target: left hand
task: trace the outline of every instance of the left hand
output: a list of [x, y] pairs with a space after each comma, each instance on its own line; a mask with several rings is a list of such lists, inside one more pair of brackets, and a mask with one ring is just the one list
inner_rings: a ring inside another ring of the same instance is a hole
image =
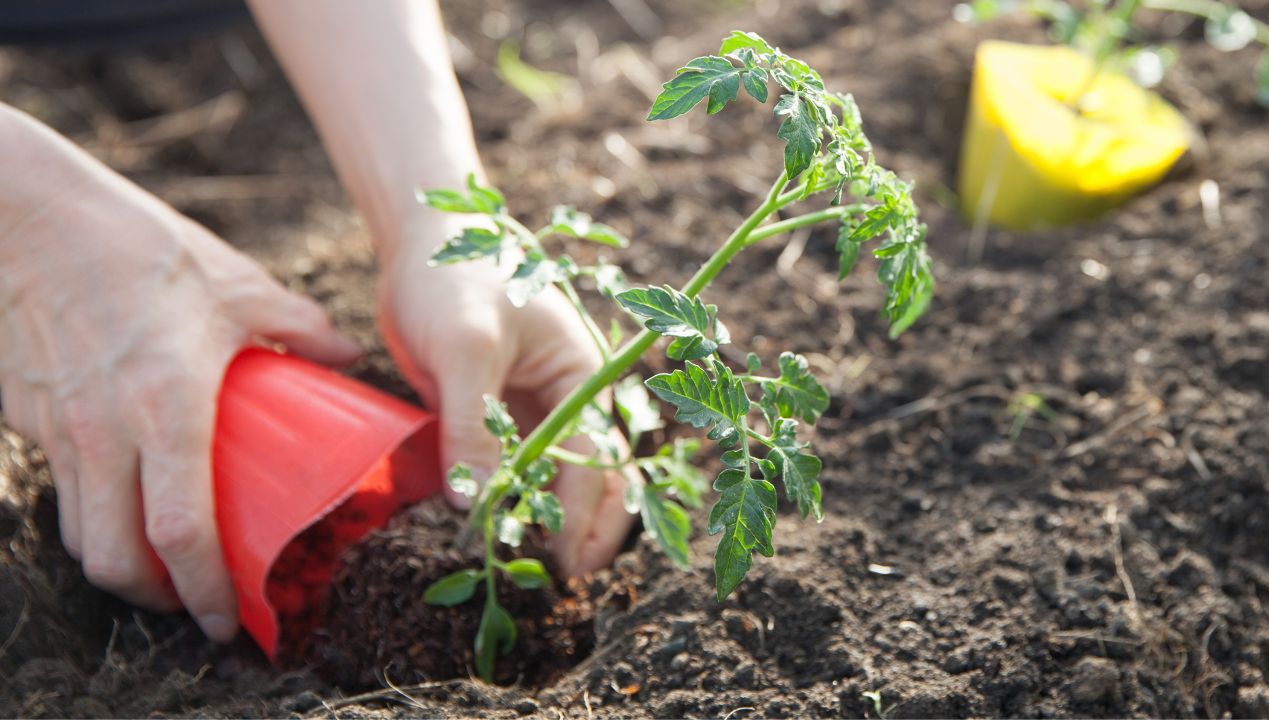
[[[499, 445], [484, 426], [483, 394], [495, 395], [507, 402], [524, 435], [602, 364], [600, 354], [571, 304], [552, 286], [521, 309], [513, 306], [506, 297], [507, 271], [489, 262], [471, 262], [435, 268], [427, 264], [435, 248], [462, 228], [465, 218], [438, 218], [430, 212], [384, 259], [380, 288], [380, 319], [389, 348], [407, 379], [431, 407], [439, 409], [443, 468], [462, 462], [470, 466], [478, 479], [486, 479], [499, 464]], [[552, 542], [552, 549], [563, 571], [571, 575], [587, 573], [607, 565], [617, 553], [635, 518], [622, 507], [626, 483], [621, 474], [563, 465], [552, 487], [565, 511], [563, 531]], [[570, 450], [589, 455], [595, 450], [586, 438], [574, 437], [562, 443]], [[468, 500], [447, 490], [451, 501], [462, 508]]]

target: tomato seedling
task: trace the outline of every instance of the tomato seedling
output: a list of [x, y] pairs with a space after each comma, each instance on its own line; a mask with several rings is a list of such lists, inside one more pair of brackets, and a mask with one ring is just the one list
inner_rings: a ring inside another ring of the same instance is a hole
[[[839, 277], [849, 275], [865, 243], [881, 239], [874, 250], [892, 337], [907, 329], [927, 308], [935, 285], [911, 185], [876, 163], [853, 97], [828, 91], [818, 72], [751, 33], [734, 32], [724, 40], [718, 54], [694, 58], [664, 85], [647, 119], [670, 120], [703, 103], [711, 116], [744, 92], [764, 104], [772, 82], [783, 91], [774, 108], [784, 146], [783, 167], [761, 203], [682, 287], [627, 287], [621, 269], [605, 263], [584, 267], [565, 255], [550, 256], [542, 242], [550, 236], [567, 236], [623, 248], [627, 241], [611, 228], [570, 207], [556, 207], [547, 224], [534, 232], [508, 214], [503, 194], [470, 178], [464, 190], [420, 190], [420, 200], [440, 211], [485, 215], [484, 225], [468, 228], [435, 252], [434, 264], [495, 259], [512, 252], [520, 260], [507, 285], [509, 301], [520, 307], [551, 285], [557, 286], [577, 310], [605, 361], [600, 369], [563, 400], [535, 429], [523, 436], [502, 402], [485, 397], [486, 428], [502, 443], [501, 463], [482, 487], [462, 464], [448, 471], [449, 486], [472, 498], [471, 523], [484, 539], [485, 565], [446, 576], [428, 588], [424, 600], [451, 606], [471, 599], [483, 582], [485, 606], [475, 641], [477, 671], [491, 681], [496, 655], [511, 650], [516, 640], [515, 622], [497, 600], [496, 581], [499, 574], [520, 588], [535, 589], [550, 582], [543, 564], [530, 558], [504, 562], [495, 557], [496, 542], [518, 547], [526, 525], [537, 524], [556, 534], [566, 520], [559, 501], [547, 488], [560, 463], [628, 471], [627, 511], [640, 514], [646, 531], [678, 567], [689, 567], [689, 508], [701, 507], [708, 484], [690, 461], [700, 442], [679, 439], [642, 458], [618, 449], [610, 440], [619, 416], [631, 448], [637, 447], [640, 436], [663, 425], [657, 399], [676, 408], [676, 419], [703, 430], [722, 451], [723, 470], [711, 485], [717, 494], [708, 517], [708, 533], [720, 536], [714, 561], [717, 599], [725, 599], [750, 570], [753, 553], [773, 556], [778, 482], [801, 516], [822, 519], [820, 461], [798, 437], [801, 424], [812, 425], [829, 406], [829, 394], [810, 373], [805, 357], [783, 352], [771, 374], [764, 374], [758, 357], [750, 352], [745, 369], [732, 369], [718, 353], [731, 340], [717, 307], [700, 299], [701, 292], [740, 252], [766, 239], [821, 222], [838, 223]], [[581, 304], [574, 281], [587, 277], [643, 327], [621, 346], [619, 333], [605, 334]], [[669, 339], [664, 352], [683, 367], [642, 381], [626, 373], [661, 337]], [[812, 196], [829, 198], [824, 208], [768, 223], [778, 212]], [[590, 456], [567, 451], [558, 443], [577, 434], [591, 438], [597, 450]], [[615, 414], [595, 400], [611, 386]]]

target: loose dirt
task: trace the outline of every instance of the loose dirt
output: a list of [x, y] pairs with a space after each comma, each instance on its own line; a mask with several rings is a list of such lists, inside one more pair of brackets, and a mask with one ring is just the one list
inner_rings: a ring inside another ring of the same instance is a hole
[[[445, 3], [485, 163], [518, 215], [534, 219], [562, 201], [602, 217], [634, 240], [619, 257], [636, 282], [681, 282], [756, 202], [780, 156], [771, 113], [739, 102], [718, 116], [650, 126], [642, 121], [652, 92], [679, 62], [710, 51], [730, 28], [755, 29], [823, 71], [830, 86], [855, 93], [881, 160], [917, 182], [941, 285], [929, 315], [896, 342], [887, 341], [869, 265], [838, 288], [830, 228], [749, 252], [711, 290], [740, 349], [755, 349], [768, 363], [784, 348], [806, 353], [833, 398], [813, 444], [825, 460], [826, 520], [819, 525], [780, 515], [776, 558], [759, 560], [749, 581], [721, 605], [711, 595], [711, 539], [697, 533], [692, 572], [678, 573], [644, 540], [635, 541], [610, 570], [526, 601], [523, 650], [495, 688], [469, 680], [471, 616], [421, 606], [422, 579], [460, 566], [463, 551], [447, 546], [455, 521], [431, 505], [415, 510], [366, 542], [349, 567], [379, 566], [381, 574], [338, 577], [331, 604], [346, 623], [315, 636], [308, 665], [275, 670], [246, 639], [212, 648], [188, 619], [141, 613], [89, 587], [60, 546], [48, 473], [39, 449], [0, 427], [0, 716], [126, 715], [569, 716], [1269, 716], [1269, 365], [1269, 113], [1253, 104], [1252, 53], [1221, 54], [1204, 46], [1200, 27], [1159, 21], [1149, 31], [1174, 39], [1183, 59], [1162, 87], [1205, 138], [1185, 169], [1111, 218], [1073, 229], [1027, 234], [991, 232], [978, 248], [950, 199], [974, 45], [987, 37], [1040, 41], [1044, 31], [1025, 18], [971, 28], [951, 22], [951, 3], [872, 0], [650, 1], [659, 27], [624, 21], [606, 1]], [[374, 259], [307, 121], [255, 31], [240, 28], [162, 48], [111, 53], [0, 50], [0, 96], [48, 122], [324, 303], [338, 324], [372, 349], [354, 375], [409, 398], [374, 329]], [[578, 103], [542, 110], [500, 82], [492, 64], [502, 34], [519, 40], [529, 62], [579, 78]], [[1198, 188], [1207, 179], [1220, 186], [1220, 208], [1204, 213]], [[1019, 415], [1025, 397], [1042, 400], [1051, 413]], [[1269, 2], [1242, 2], [1256, 16], [1269, 18]]]

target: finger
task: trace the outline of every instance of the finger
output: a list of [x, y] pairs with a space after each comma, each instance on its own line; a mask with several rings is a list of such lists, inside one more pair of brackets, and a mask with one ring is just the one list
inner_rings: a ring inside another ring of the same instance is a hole
[[179, 609], [179, 601], [168, 585], [163, 568], [146, 541], [137, 474], [137, 458], [134, 446], [125, 439], [103, 435], [103, 440], [91, 440], [88, 435], [100, 431], [72, 425], [72, 437], [80, 463], [78, 478], [81, 543], [84, 574], [90, 582], [135, 604], [162, 611]]
[[326, 313], [316, 302], [287, 291], [280, 286], [276, 286], [275, 291], [270, 292], [268, 301], [254, 304], [245, 312], [247, 316], [239, 319], [249, 330], [271, 340], [284, 344], [290, 352], [320, 363], [339, 366], [350, 364], [358, 359], [363, 352], [356, 342], [334, 329]]
[[[426, 368], [435, 378], [440, 402], [439, 414], [441, 423], [441, 461], [447, 469], [459, 463], [469, 466], [477, 482], [485, 481], [499, 464], [499, 442], [485, 426], [485, 395], [499, 397], [506, 378], [507, 366], [504, 357], [507, 353], [496, 322], [491, 318], [468, 318], [451, 329], [444, 352], [430, 354], [435, 360], [434, 367]], [[471, 499], [452, 491], [447, 485], [445, 494], [455, 506], [461, 508], [471, 507]]]
[[49, 465], [57, 495], [60, 534], [63, 546], [71, 557], [82, 560], [82, 530], [81, 525], [78, 470], [74, 448], [65, 435], [56, 431], [51, 405], [46, 394], [37, 394], [34, 398], [33, 417], [38, 438], [42, 438], [42, 446]]
[[[570, 575], [586, 574], [608, 564], [619, 550], [635, 518], [624, 510], [624, 497], [627, 481], [621, 473], [565, 465], [551, 488], [559, 498], [565, 514], [565, 521], [560, 534], [551, 540], [553, 552], [563, 571]], [[574, 437], [561, 444], [566, 448], [587, 455], [594, 453], [593, 444], [584, 438]]]
[[[146, 539], [165, 565], [182, 603], [210, 639], [224, 643], [234, 637], [238, 627], [236, 598], [223, 555], [216, 521], [211, 470], [211, 450], [215, 419], [215, 387], [188, 383], [183, 390], [169, 390], [157, 406], [146, 403], [140, 415], [141, 457], [141, 495], [143, 499]], [[218, 377], [210, 365], [196, 376]]]

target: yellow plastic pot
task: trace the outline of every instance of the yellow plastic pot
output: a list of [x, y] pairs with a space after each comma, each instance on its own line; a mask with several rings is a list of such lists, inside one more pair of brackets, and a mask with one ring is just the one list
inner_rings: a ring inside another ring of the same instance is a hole
[[1033, 46], [988, 40], [978, 47], [968, 118], [962, 146], [958, 189], [965, 215], [972, 220], [982, 218], [998, 226], [1019, 230], [1057, 226], [1094, 218], [1158, 182], [1188, 148], [1193, 132], [1176, 108], [1122, 74], [1101, 71], [1095, 78], [1090, 58], [1066, 46]]

